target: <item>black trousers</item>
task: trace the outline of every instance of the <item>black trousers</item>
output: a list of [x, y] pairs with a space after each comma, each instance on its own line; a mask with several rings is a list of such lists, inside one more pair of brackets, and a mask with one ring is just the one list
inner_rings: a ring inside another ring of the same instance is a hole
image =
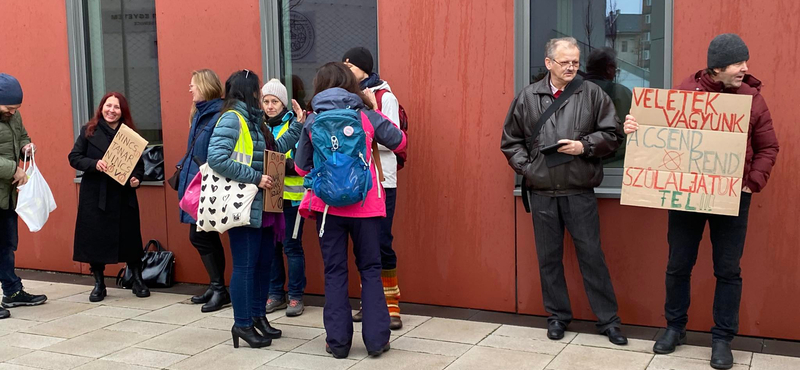
[[574, 242], [581, 273], [591, 308], [598, 319], [597, 326], [601, 332], [620, 325], [620, 319], [617, 315], [618, 306], [610, 277], [601, 247], [599, 219], [596, 196], [592, 193], [554, 197], [531, 194], [531, 211], [533, 220], [537, 255], [539, 262], [540, 277], [545, 308], [551, 315], [547, 321], [556, 320], [569, 323], [573, 317], [563, 268], [563, 243], [565, 226], [570, 233]]
[[699, 245], [708, 222], [712, 247], [713, 266], [716, 284], [713, 306], [713, 316], [715, 324], [711, 331], [713, 340], [722, 340], [730, 342], [738, 331], [740, 302], [742, 293], [742, 283], [740, 263], [745, 242], [751, 198], [751, 194], [742, 192], [739, 214], [737, 217], [675, 211], [669, 211], [668, 237], [669, 247], [669, 260], [666, 273], [666, 292], [665, 315], [668, 327], [682, 331], [687, 325], [691, 293], [691, 274], [698, 255]]

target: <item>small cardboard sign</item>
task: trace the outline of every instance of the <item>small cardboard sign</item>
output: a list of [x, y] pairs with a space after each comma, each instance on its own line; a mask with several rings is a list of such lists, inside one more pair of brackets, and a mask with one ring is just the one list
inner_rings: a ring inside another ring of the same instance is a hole
[[738, 215], [742, 188], [752, 96], [699, 91], [670, 90], [647, 88], [633, 88], [631, 113], [640, 125], [639, 129], [627, 137], [622, 189], [621, 204], [665, 209], [734, 216]]
[[120, 124], [119, 128], [102, 159], [107, 165], [107, 169], [105, 173], [121, 184], [125, 186], [129, 178], [146, 147], [148, 142], [137, 133], [124, 124]]
[[286, 158], [285, 154], [267, 150], [265, 150], [264, 158], [265, 158], [264, 174], [273, 177], [273, 188], [265, 190], [264, 203], [264, 212], [283, 213], [283, 196], [284, 188], [285, 166]]

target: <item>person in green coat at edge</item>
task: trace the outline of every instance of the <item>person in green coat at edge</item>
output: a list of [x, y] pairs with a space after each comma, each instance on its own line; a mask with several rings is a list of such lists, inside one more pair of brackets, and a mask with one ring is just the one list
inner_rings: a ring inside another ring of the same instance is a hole
[[18, 216], [15, 211], [17, 199], [17, 187], [25, 184], [28, 178], [25, 172], [18, 162], [26, 156], [32, 154], [36, 149], [22, 123], [22, 119], [19, 109], [22, 105], [23, 93], [20, 84], [16, 78], [4, 73], [0, 73], [0, 281], [2, 285], [3, 296], [0, 311], [0, 319], [11, 317], [7, 308], [22, 306], [31, 306], [43, 304], [48, 298], [44, 295], [33, 295], [24, 291], [21, 279], [15, 273], [15, 254], [18, 244]]

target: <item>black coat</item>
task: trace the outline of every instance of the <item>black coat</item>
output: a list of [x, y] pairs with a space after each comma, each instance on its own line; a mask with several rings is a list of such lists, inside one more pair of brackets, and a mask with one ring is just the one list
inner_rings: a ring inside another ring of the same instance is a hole
[[[82, 127], [81, 131], [69, 156], [70, 165], [77, 170], [84, 171], [80, 187], [78, 211], [75, 231], [73, 260], [79, 262], [108, 264], [139, 261], [143, 255], [138, 201], [135, 188], [130, 187], [129, 179], [124, 187], [105, 173], [99, 172], [96, 168], [96, 164], [104, 155], [113, 139], [115, 132], [107, 123], [100, 121], [92, 137], [86, 138], [86, 126]], [[145, 171], [141, 157], [131, 176], [141, 180]]]

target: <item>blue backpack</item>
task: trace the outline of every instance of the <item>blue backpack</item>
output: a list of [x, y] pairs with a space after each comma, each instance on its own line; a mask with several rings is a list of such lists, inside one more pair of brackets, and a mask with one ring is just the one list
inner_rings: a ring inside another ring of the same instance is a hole
[[351, 109], [334, 109], [317, 114], [315, 121], [311, 125], [311, 138], [314, 149], [313, 156], [314, 168], [306, 178], [306, 187], [314, 191], [315, 195], [324, 201], [327, 206], [339, 207], [346, 206], [362, 202], [362, 207], [366, 200], [368, 192], [372, 187], [372, 176], [367, 157], [366, 133], [363, 128], [360, 111]]

